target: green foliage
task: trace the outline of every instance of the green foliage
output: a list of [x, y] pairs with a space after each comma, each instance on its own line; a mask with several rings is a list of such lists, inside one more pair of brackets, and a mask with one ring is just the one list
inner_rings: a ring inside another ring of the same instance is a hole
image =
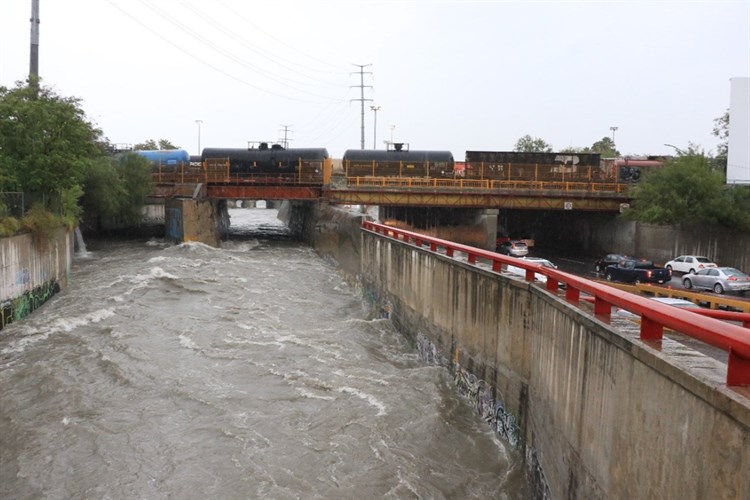
[[519, 152], [552, 152], [552, 146], [540, 138], [533, 138], [528, 134], [518, 139], [514, 148], [514, 151]]
[[708, 226], [721, 226], [750, 232], [750, 194], [742, 186], [726, 187], [724, 175], [711, 168], [709, 158], [691, 146], [688, 150], [673, 160], [666, 163], [664, 167], [644, 177], [635, 189], [633, 207], [622, 216], [627, 219], [658, 224], [691, 224]]
[[140, 221], [142, 208], [147, 197], [153, 189], [151, 178], [151, 166], [148, 160], [136, 154], [122, 154], [116, 158], [103, 158], [93, 163], [87, 174], [84, 183], [84, 194], [81, 201], [87, 213], [96, 214], [101, 218], [106, 220], [123, 222], [127, 224], [136, 224]]
[[33, 86], [24, 86], [19, 83], [15, 89], [0, 88], [0, 166], [3, 173], [0, 179], [0, 190], [10, 190], [40, 193], [53, 200], [56, 194], [76, 186], [82, 178], [89, 160], [100, 153], [95, 142], [102, 133], [87, 121], [78, 99], [61, 97], [48, 88]]
[[616, 149], [614, 141], [610, 138], [606, 136], [598, 141], [594, 142], [592, 146], [585, 152], [598, 153], [600, 154], [602, 158], [617, 158], [620, 156], [620, 152]]
[[60, 220], [54, 214], [49, 211], [40, 203], [35, 203], [30, 210], [26, 213], [21, 222], [21, 229], [32, 233], [36, 242], [43, 242], [51, 240], [55, 231], [61, 227]]
[[724, 114], [714, 120], [714, 127], [712, 131], [713, 135], [720, 139], [720, 142], [717, 148], [717, 158], [722, 158], [726, 161], [728, 150], [729, 126], [729, 110], [726, 110]]
[[122, 184], [123, 192], [120, 209], [120, 216], [125, 223], [130, 224], [138, 224], [142, 217], [141, 210], [145, 203], [147, 197], [153, 190], [153, 185], [151, 177], [151, 163], [144, 157], [134, 154], [127, 154], [120, 157], [117, 161], [116, 166], [118, 174]]
[[0, 199], [0, 237], [5, 237], [14, 235], [20, 228], [20, 224], [18, 220], [11, 216], [10, 212], [4, 203]]
[[602, 158], [616, 158], [620, 157], [620, 152], [616, 149], [614, 141], [610, 138], [605, 136], [601, 140], [594, 142], [591, 147], [568, 147], [561, 150], [562, 153], [570, 153], [574, 154], [579, 153], [583, 154], [588, 153], [599, 153]]
[[165, 139], [161, 139], [158, 141], [152, 140], [154, 139], [149, 139], [142, 143], [136, 144], [133, 149], [136, 150], [170, 150], [179, 149], [179, 147], [174, 145], [169, 141]]

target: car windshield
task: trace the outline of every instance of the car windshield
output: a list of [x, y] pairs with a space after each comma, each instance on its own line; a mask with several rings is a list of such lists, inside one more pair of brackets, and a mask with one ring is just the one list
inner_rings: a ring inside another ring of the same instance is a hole
[[512, 243], [514, 244], [512, 245], [519, 247], [526, 247], [526, 244], [524, 242], [516, 241]]
[[705, 257], [696, 257], [696, 261], [697, 261], [701, 263], [711, 263], [711, 260]]

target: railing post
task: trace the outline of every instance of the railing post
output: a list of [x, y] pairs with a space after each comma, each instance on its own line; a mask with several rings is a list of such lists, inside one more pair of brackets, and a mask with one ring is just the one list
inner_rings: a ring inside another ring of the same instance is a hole
[[565, 294], [566, 300], [573, 302], [578, 302], [580, 299], [580, 290], [573, 287], [569, 284], [568, 283]]
[[611, 316], [611, 312], [612, 304], [597, 296], [596, 295], [594, 303], [594, 311], [595, 315], [604, 315], [608, 317]]
[[734, 350], [730, 347], [729, 352], [727, 372], [727, 385], [732, 386], [745, 386], [750, 385], [750, 361], [749, 359], [738, 356]]
[[663, 326], [662, 324], [643, 315], [641, 315], [641, 329], [640, 336], [641, 340], [661, 340], [663, 336]]

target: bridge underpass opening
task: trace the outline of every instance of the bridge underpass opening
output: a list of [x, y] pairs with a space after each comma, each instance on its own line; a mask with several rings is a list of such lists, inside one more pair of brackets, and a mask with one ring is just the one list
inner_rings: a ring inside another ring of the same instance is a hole
[[437, 207], [393, 206], [379, 206], [378, 219], [383, 223], [404, 229], [412, 229], [421, 233], [439, 238], [462, 243], [490, 250], [495, 250], [495, 237], [497, 230], [497, 209], [484, 209]]
[[534, 246], [546, 253], [561, 255], [592, 256], [602, 252], [610, 252], [618, 250], [613, 248], [602, 249], [592, 242], [591, 234], [597, 227], [614, 223], [619, 214], [607, 212], [597, 212], [566, 210], [519, 210], [501, 209], [498, 214], [498, 236], [505, 236], [515, 239], [530, 239], [534, 241]]

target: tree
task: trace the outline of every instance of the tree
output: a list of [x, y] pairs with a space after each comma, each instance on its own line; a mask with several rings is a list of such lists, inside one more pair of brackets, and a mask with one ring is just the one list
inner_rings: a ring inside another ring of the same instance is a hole
[[22, 191], [38, 200], [45, 208], [61, 215], [76, 218], [78, 211], [77, 198], [80, 194], [80, 181], [92, 160], [103, 153], [98, 142], [102, 132], [87, 120], [77, 98], [59, 96], [50, 89], [39, 85], [26, 85], [19, 82], [15, 88], [0, 87], [0, 173], [0, 190], [11, 191]]
[[644, 222], [659, 224], [698, 224], [707, 226], [716, 225], [750, 232], [750, 194], [741, 186], [726, 187], [723, 173], [711, 168], [710, 159], [691, 145], [687, 151], [681, 151], [677, 158], [666, 163], [663, 168], [652, 173], [641, 180], [634, 193], [633, 207], [624, 214], [624, 218]]
[[620, 156], [620, 153], [616, 149], [614, 141], [610, 138], [605, 136], [598, 141], [594, 142], [590, 149], [591, 150], [587, 152], [598, 153], [604, 158], [616, 158]]
[[151, 163], [144, 157], [131, 153], [120, 155], [114, 158], [109, 157], [100, 159], [94, 163], [87, 173], [84, 183], [84, 194], [81, 201], [90, 220], [97, 220], [99, 227], [104, 220], [114, 224], [137, 225], [141, 219], [141, 210], [145, 203], [147, 196], [153, 191], [153, 184], [151, 178]]
[[714, 127], [712, 131], [713, 135], [719, 138], [720, 142], [717, 147], [717, 153], [715, 159], [715, 168], [724, 172], [726, 172], [728, 153], [729, 123], [729, 110], [726, 110], [724, 114], [714, 120]]
[[134, 146], [134, 150], [170, 150], [179, 149], [179, 147], [174, 145], [169, 141], [165, 139], [161, 139], [158, 141], [152, 140], [154, 139], [149, 139], [142, 143], [139, 143]]
[[540, 138], [533, 138], [528, 134], [518, 139], [515, 146], [514, 151], [519, 152], [552, 152], [552, 146]]

